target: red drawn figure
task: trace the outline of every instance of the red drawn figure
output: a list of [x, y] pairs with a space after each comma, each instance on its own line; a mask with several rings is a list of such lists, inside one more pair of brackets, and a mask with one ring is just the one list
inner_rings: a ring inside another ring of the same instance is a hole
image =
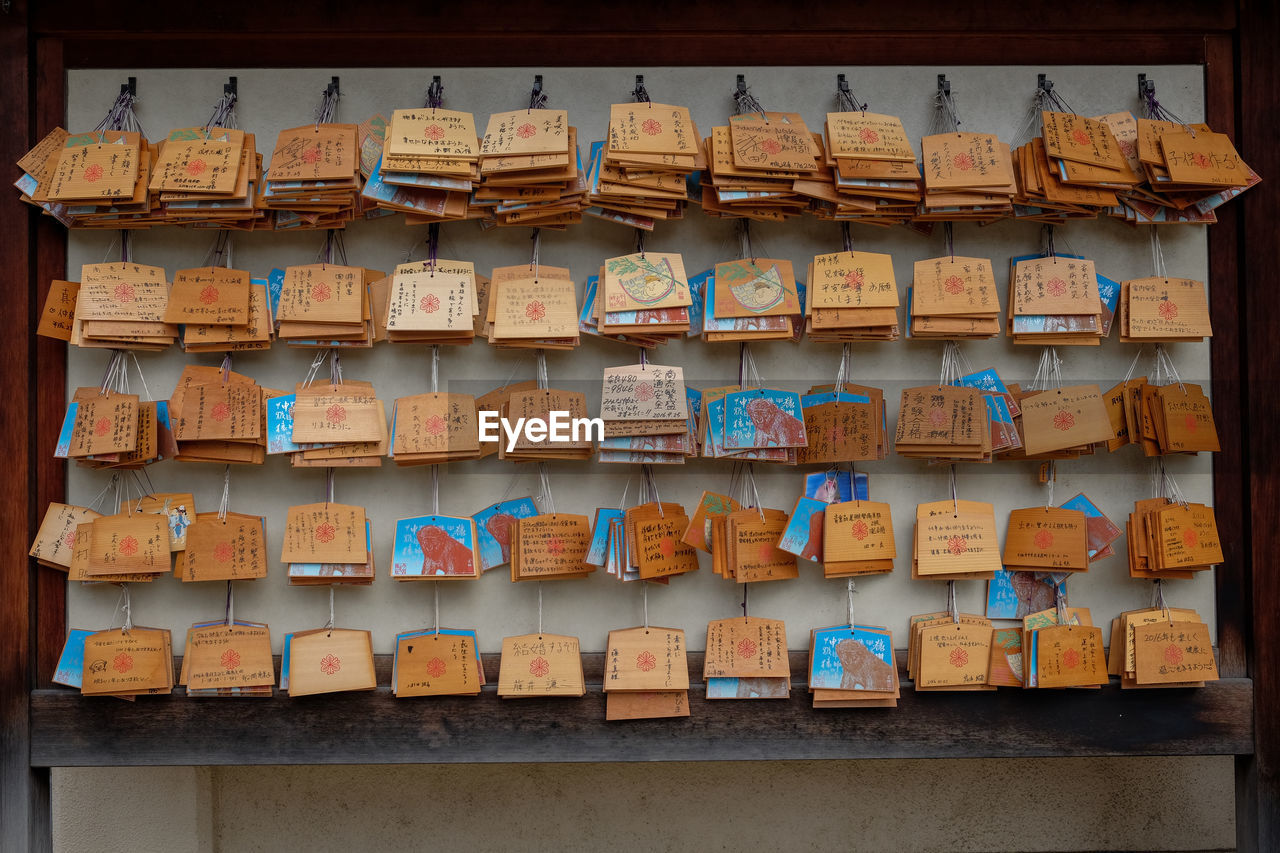
[[957, 295], [963, 292], [965, 288], [964, 280], [959, 275], [951, 275], [944, 281], [944, 289], [948, 294]]
[[103, 417], [96, 421], [94, 427], [94, 433], [98, 436], [104, 436], [111, 430], [111, 421], [107, 418]]
[[554, 556], [558, 556], [564, 553], [565, 548], [565, 544], [562, 538], [558, 537], [553, 537], [547, 541], [547, 547], [548, 553]]
[[968, 548], [967, 540], [964, 537], [956, 535], [949, 538], [947, 544], [947, 548], [950, 554], [954, 556], [959, 556], [967, 552]]
[[1191, 433], [1195, 433], [1198, 428], [1198, 422], [1195, 416], [1189, 413], [1184, 418], [1184, 428]]
[[530, 663], [529, 670], [530, 674], [537, 678], [544, 678], [549, 672], [549, 662], [544, 658], [540, 656], [534, 658]]
[[338, 672], [341, 667], [341, 662], [339, 658], [332, 654], [328, 654], [320, 661], [320, 669], [323, 674], [328, 675], [332, 675]]
[[101, 165], [97, 164], [90, 164], [84, 171], [83, 178], [86, 182], [95, 183], [103, 177], [104, 171]]
[[940, 407], [935, 407], [930, 409], [928, 420], [931, 425], [935, 427], [940, 428], [948, 424], [950, 419], [944, 408]]
[[319, 146], [313, 146], [302, 151], [302, 160], [308, 164], [316, 164], [321, 160], [322, 154]]
[[186, 166], [185, 169], [187, 175], [194, 178], [203, 174], [209, 168], [205, 160], [198, 158], [190, 161]]
[[1050, 296], [1057, 297], [1063, 296], [1067, 291], [1068, 284], [1063, 279], [1055, 277], [1049, 280], [1046, 284], [1046, 290]]
[[233, 548], [230, 542], [221, 542], [216, 545], [213, 552], [214, 558], [221, 563], [226, 563], [230, 561], [234, 553]]
[[745, 406], [748, 416], [754, 425], [756, 446], [766, 446], [772, 443], [778, 446], [803, 446], [806, 442], [806, 434], [803, 420], [787, 413], [775, 403], [767, 399], [758, 398], [749, 401]]
[[424, 554], [422, 573], [428, 576], [465, 576], [475, 574], [473, 555], [471, 549], [452, 537], [442, 528], [435, 526], [424, 526], [417, 531], [416, 538]]
[[1211, 159], [1202, 153], [1197, 152], [1197, 153], [1193, 155], [1192, 162], [1198, 167], [1202, 169], [1208, 169], [1212, 164]]
[[126, 282], [116, 285], [113, 292], [115, 299], [119, 302], [132, 302], [135, 297], [135, 287], [131, 284]]
[[766, 139], [760, 143], [761, 150], [770, 155], [775, 155], [782, 151], [782, 145], [776, 140], [772, 139]]
[[661, 542], [659, 548], [660, 552], [665, 558], [669, 558], [673, 557], [676, 549], [675, 543], [673, 539], [669, 537], [665, 537]]
[[335, 526], [331, 523], [326, 521], [318, 525], [314, 532], [314, 539], [321, 543], [328, 543], [334, 540], [337, 531]]
[[650, 651], [646, 650], [639, 653], [636, 660], [636, 664], [637, 668], [644, 672], [652, 671], [656, 667], [657, 663], [656, 657]]
[[644, 133], [651, 136], [659, 134], [662, 130], [662, 126], [660, 122], [654, 119], [647, 119], [642, 123], [641, 128]]
[[757, 644], [749, 638], [743, 638], [737, 645], [737, 653], [739, 657], [746, 658], [750, 658], [755, 656], [757, 652]]
[[125, 674], [133, 668], [133, 657], [126, 653], [121, 652], [113, 659], [112, 668], [120, 674]]
[[960, 171], [968, 171], [974, 168], [975, 162], [971, 154], [967, 152], [961, 152], [953, 156], [952, 160], [952, 164], [954, 168]]
[[861, 290], [864, 283], [864, 275], [862, 269], [857, 269], [847, 272], [844, 278], [844, 283], [847, 288], [851, 288], [855, 290]]
[[635, 399], [642, 402], [653, 400], [655, 396], [653, 384], [648, 382], [641, 382], [636, 385], [635, 392]]
[[440, 300], [435, 294], [429, 294], [424, 296], [420, 299], [419, 306], [420, 310], [425, 313], [435, 313], [440, 307]]
[[1074, 669], [1080, 665], [1081, 661], [1081, 656], [1078, 650], [1072, 648], [1065, 651], [1062, 656], [1062, 662], [1063, 666], [1069, 669]]
[[1179, 311], [1178, 307], [1174, 302], [1167, 301], [1162, 301], [1158, 309], [1158, 313], [1161, 318], [1167, 321], [1173, 321], [1178, 315]]
[[444, 433], [447, 428], [447, 421], [438, 414], [434, 414], [425, 420], [424, 428], [429, 435], [438, 436]]
[[435, 141], [442, 139], [445, 135], [444, 129], [437, 124], [432, 124], [424, 127], [424, 138]]
[[1176, 666], [1182, 662], [1184, 657], [1183, 651], [1178, 645], [1170, 643], [1164, 650], [1162, 655], [1164, 660], [1167, 664]]
[[858, 541], [862, 541], [866, 539], [870, 532], [867, 524], [862, 520], [857, 520], [853, 525], [850, 531], [851, 536]]
[[332, 295], [332, 290], [325, 282], [317, 282], [311, 286], [310, 294], [312, 299], [318, 302], [324, 302], [329, 300]]
[[66, 548], [74, 548], [76, 537], [76, 532], [74, 529], [68, 531], [63, 538], [63, 542]]
[[486, 530], [499, 544], [501, 551], [503, 563], [508, 562], [510, 558], [511, 536], [512, 527], [517, 519], [511, 513], [499, 513], [490, 517], [485, 524]]
[[223, 422], [227, 420], [231, 413], [231, 408], [226, 402], [218, 402], [210, 409], [210, 417], [217, 422]]
[[1034, 544], [1041, 550], [1046, 550], [1051, 547], [1054, 541], [1054, 536], [1048, 529], [1039, 529], [1033, 538]]
[[339, 404], [332, 404], [326, 411], [326, 420], [330, 423], [336, 424], [341, 423], [346, 420], [347, 414], [345, 408]]
[[202, 289], [199, 295], [199, 301], [205, 305], [211, 305], [219, 300], [219, 291], [214, 285], [209, 285]]
[[1090, 144], [1091, 140], [1089, 135], [1084, 129], [1078, 128], [1072, 132], [1071, 137], [1076, 144], [1082, 146], [1086, 146]]
[[137, 539], [132, 536], [126, 536], [119, 542], [118, 551], [122, 556], [131, 556], [137, 553], [139, 549], [139, 544]]
[[534, 322], [540, 322], [546, 315], [546, 310], [544, 305], [541, 301], [536, 300], [528, 302], [525, 308], [525, 316], [530, 320]]
[[1059, 411], [1054, 415], [1053, 422], [1054, 428], [1063, 431], [1070, 430], [1075, 424], [1074, 414], [1064, 409]]
[[1198, 533], [1193, 529], [1189, 528], [1183, 531], [1183, 542], [1185, 547], [1189, 549], [1197, 547], [1198, 543]]
[[443, 676], [447, 669], [445, 662], [436, 656], [426, 663], [426, 671], [429, 676], [433, 678], [439, 678]]
[[530, 138], [536, 134], [536, 128], [531, 123], [526, 123], [519, 126], [516, 131], [517, 136], [523, 139], [527, 139]]
[[859, 139], [862, 143], [869, 144], [876, 144], [879, 140], [879, 135], [874, 129], [868, 128], [862, 128], [859, 132]]
[[962, 668], [968, 664], [969, 660], [969, 654], [967, 650], [960, 647], [956, 647], [950, 652], [949, 659], [949, 663], [957, 669]]
[[229, 670], [233, 670], [240, 666], [241, 660], [241, 656], [235, 649], [228, 649], [221, 654], [220, 662], [224, 669]]

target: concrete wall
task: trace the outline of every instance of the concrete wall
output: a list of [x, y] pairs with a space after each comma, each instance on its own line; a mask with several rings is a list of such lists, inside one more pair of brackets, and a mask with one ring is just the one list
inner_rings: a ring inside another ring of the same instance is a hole
[[246, 851], [505, 850], [765, 850], [1028, 851], [1079, 850], [1229, 850], [1234, 844], [1233, 770], [1231, 758], [777, 762], [640, 764], [56, 769], [53, 774], [54, 847], [59, 852], [218, 853]]

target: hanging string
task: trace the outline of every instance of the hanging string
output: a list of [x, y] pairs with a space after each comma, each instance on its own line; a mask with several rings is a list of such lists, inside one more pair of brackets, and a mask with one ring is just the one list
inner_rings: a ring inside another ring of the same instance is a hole
[[851, 629], [855, 626], [854, 609], [854, 598], [857, 591], [854, 578], [850, 577], [847, 582], [847, 622]]
[[439, 580], [432, 583], [434, 596], [434, 618], [432, 632], [438, 634], [440, 625], [440, 603]]
[[840, 74], [837, 79], [836, 104], [838, 112], [861, 112], [865, 113], [868, 107], [868, 103], [860, 101], [851, 91], [844, 74]]
[[444, 90], [439, 76], [434, 76], [432, 82], [426, 91], [424, 101], [424, 107], [432, 109], [438, 109], [443, 107], [443, 100]]
[[750, 94], [750, 90], [740, 76], [737, 87], [732, 94], [734, 105], [733, 115], [740, 115], [758, 113], [764, 121], [768, 121], [765, 109], [754, 96]]
[[432, 515], [439, 515], [439, 464], [431, 465], [431, 499]]
[[649, 623], [648, 608], [648, 603], [649, 581], [645, 578], [642, 582], [643, 621], [643, 626], [648, 634]]
[[328, 630], [327, 636], [330, 637], [335, 626], [335, 586], [330, 583], [328, 596], [329, 602], [329, 617], [327, 623], [323, 627]]
[[743, 613], [744, 622], [749, 618], [748, 611], [748, 591], [750, 587], [750, 583], [743, 583], [743, 598], [741, 606]]
[[329, 466], [326, 470], [326, 504], [335, 502], [335, 469]]
[[138, 102], [136, 91], [127, 86], [122, 86], [119, 94], [105, 116], [95, 128], [95, 132], [104, 131], [118, 131], [139, 133], [143, 136], [148, 136], [143, 129], [135, 113], [134, 106]]
[[123, 614], [123, 619], [121, 630], [124, 635], [128, 635], [132, 631], [133, 625], [131, 606], [131, 594], [128, 584], [124, 583], [120, 583], [122, 598], [122, 603], [119, 607]]
[[227, 464], [224, 471], [224, 478], [223, 489], [218, 510], [217, 517], [225, 526], [227, 513], [229, 508], [229, 492], [231, 465]]
[[1065, 592], [1065, 580], [1060, 583], [1055, 583], [1055, 605], [1058, 625], [1066, 625], [1070, 623], [1070, 619], [1067, 607], [1067, 600]]
[[945, 222], [943, 227], [944, 243], [944, 254], [949, 255], [953, 263], [955, 259], [954, 222]]
[[948, 132], [957, 132], [961, 122], [953, 96], [948, 85], [945, 89], [940, 85], [934, 96], [934, 113], [930, 128], [930, 135]]
[[954, 517], [958, 518], [957, 476], [957, 463], [953, 462], [949, 465], [949, 482], [951, 495], [953, 502]]
[[225, 615], [226, 626], [230, 628], [234, 627], [234, 598], [233, 581], [229, 580], [226, 583], [226, 592]]
[[537, 581], [538, 607], [538, 636], [541, 641], [543, 632], [543, 581]]
[[1056, 479], [1056, 460], [1049, 460], [1046, 465], [1047, 469], [1046, 474], [1047, 490], [1046, 511], [1054, 506], [1054, 487]]
[[750, 487], [754, 505], [757, 509], [762, 522], [766, 520], [762, 504], [754, 476], [754, 467], [753, 463], [747, 462], [745, 470], [746, 479]]
[[1158, 277], [1167, 278], [1168, 274], [1164, 256], [1162, 249], [1161, 240], [1158, 228], [1153, 226], [1148, 229], [1151, 247], [1154, 276]]
[[223, 93], [214, 106], [213, 112], [204, 127], [205, 131], [205, 139], [208, 140], [213, 130], [221, 128], [238, 128], [237, 120], [234, 111], [238, 97], [237, 92], [228, 86], [224, 86]]
[[540, 228], [535, 227], [532, 232], [531, 239], [532, 246], [531, 251], [530, 268], [533, 274], [534, 281], [536, 285], [539, 276], [540, 266], [540, 252], [541, 232]]
[[552, 516], [556, 514], [554, 499], [551, 491], [548, 470], [548, 463], [544, 461], [538, 462], [541, 485], [541, 499]]
[[960, 621], [959, 617], [956, 593], [956, 580], [949, 580], [947, 583], [947, 609], [950, 614], [954, 624], [958, 625]]
[[849, 365], [851, 358], [851, 344], [845, 343], [842, 348], [842, 353], [836, 376], [834, 392], [836, 404], [840, 402], [840, 396], [846, 381]]
[[340, 96], [339, 89], [335, 82], [331, 82], [327, 87], [315, 112], [315, 130], [318, 134], [321, 124], [331, 123], [335, 115], [337, 106]]

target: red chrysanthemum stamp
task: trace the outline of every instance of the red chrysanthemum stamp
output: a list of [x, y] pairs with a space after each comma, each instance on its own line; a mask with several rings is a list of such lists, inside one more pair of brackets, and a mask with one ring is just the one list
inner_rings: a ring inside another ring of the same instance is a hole
[[775, 155], [781, 152], [782, 146], [777, 140], [771, 139], [766, 139], [760, 143], [761, 150], [770, 155]]
[[1064, 409], [1059, 411], [1054, 415], [1053, 422], [1054, 428], [1062, 431], [1066, 431], [1072, 428], [1075, 423], [1074, 415], [1070, 412]]
[[331, 523], [326, 521], [318, 525], [314, 532], [314, 539], [321, 543], [328, 543], [333, 541], [337, 532], [336, 527]]
[[112, 668], [120, 674], [125, 674], [133, 668], [133, 657], [126, 653], [121, 652], [113, 659]]
[[214, 421], [221, 422], [225, 421], [230, 417], [231, 409], [227, 403], [223, 402], [218, 402], [210, 409], [210, 416]]
[[525, 316], [530, 320], [534, 322], [541, 321], [546, 315], [546, 308], [542, 302], [535, 300], [528, 303], [525, 307]]
[[1136, 154], [1136, 149], [1134, 143], [1130, 140], [1125, 139], [1123, 140], [1118, 140], [1118, 146], [1123, 156], [1127, 159], [1133, 159]]
[[1198, 429], [1198, 421], [1194, 414], [1188, 413], [1184, 418], [1184, 428], [1191, 433], [1195, 433]]
[[1194, 164], [1201, 169], [1208, 169], [1212, 164], [1211, 159], [1202, 153], [1195, 153], [1192, 159]]
[[332, 654], [328, 654], [320, 661], [320, 668], [321, 672], [327, 675], [332, 675], [338, 672], [341, 667], [341, 663], [340, 658]]
[[334, 403], [326, 411], [326, 420], [330, 423], [335, 424], [345, 422], [347, 415], [346, 410], [342, 405]]
[[436, 436], [443, 434], [447, 429], [447, 421], [441, 416], [437, 414], [432, 414], [424, 423], [424, 428], [427, 433], [431, 435]]
[[83, 178], [86, 182], [95, 183], [103, 177], [104, 171], [101, 165], [97, 164], [91, 164], [84, 169]]
[[864, 283], [864, 276], [863, 271], [859, 269], [849, 271], [845, 276], [844, 281], [845, 286], [856, 290], [860, 290]]
[[420, 310], [425, 313], [435, 313], [440, 307], [440, 300], [435, 294], [429, 294], [424, 296], [420, 299], [419, 306]]
[[228, 670], [232, 670], [240, 666], [241, 662], [241, 656], [235, 649], [226, 649], [221, 656], [220, 662], [224, 669]]
[[68, 548], [74, 548], [76, 537], [76, 532], [73, 528], [65, 534], [63, 538], [63, 544]]
[[116, 285], [113, 291], [115, 299], [120, 302], [132, 302], [135, 297], [135, 287], [131, 284], [126, 282]]
[[435, 141], [442, 139], [445, 135], [444, 129], [437, 124], [432, 124], [424, 127], [424, 138]]
[[944, 427], [950, 420], [945, 410], [940, 407], [930, 408], [928, 420], [931, 425], [935, 427]]
[[760, 543], [758, 550], [758, 559], [762, 562], [769, 562], [775, 557], [775, 547], [768, 542]]
[[675, 540], [669, 537], [665, 537], [660, 543], [659, 548], [660, 552], [665, 558], [669, 558], [673, 557], [676, 549]]
[[1198, 546], [1198, 533], [1193, 529], [1189, 528], [1183, 531], [1183, 543], [1186, 548], [1194, 548]]
[[126, 536], [119, 542], [118, 549], [119, 553], [124, 556], [131, 556], [137, 553], [139, 549], [139, 542], [134, 536]]
[[660, 122], [654, 119], [647, 119], [642, 123], [641, 128], [644, 133], [651, 136], [659, 134], [662, 130], [662, 126]]
[[1041, 550], [1046, 550], [1051, 547], [1054, 541], [1054, 536], [1049, 530], [1043, 529], [1039, 529], [1033, 538], [1034, 544]]
[[1175, 666], [1183, 662], [1184, 657], [1184, 652], [1178, 645], [1170, 643], [1163, 651], [1162, 657], [1167, 664]]
[[1063, 654], [1061, 658], [1063, 666], [1069, 669], [1073, 669], [1079, 666], [1081, 662], [1081, 656], [1079, 651], [1075, 649], [1067, 649]]
[[1083, 129], [1077, 128], [1072, 132], [1071, 137], [1074, 142], [1078, 145], [1084, 146], [1089, 145], [1091, 140], [1089, 134]]
[[1167, 321], [1171, 321], [1177, 317], [1179, 312], [1178, 306], [1174, 303], [1169, 301], [1163, 301], [1158, 308], [1158, 313], [1161, 318]]
[[1055, 277], [1049, 280], [1046, 284], [1046, 290], [1049, 295], [1056, 297], [1062, 297], [1067, 291], [1068, 284], [1063, 279]]
[[969, 654], [967, 650], [963, 648], [958, 647], [951, 650], [949, 657], [949, 663], [957, 669], [962, 668], [968, 664], [969, 660]]
[[869, 144], [873, 144], [879, 142], [879, 135], [874, 129], [868, 128], [862, 128], [859, 132], [859, 139], [862, 143]]
[[529, 670], [530, 674], [537, 678], [544, 678], [549, 672], [549, 662], [544, 658], [540, 656], [534, 658], [530, 663]]
[[97, 420], [94, 425], [94, 433], [99, 437], [104, 436], [111, 430], [111, 423], [110, 419], [104, 417]]
[[186, 174], [191, 177], [197, 177], [203, 174], [209, 168], [205, 160], [198, 158], [189, 162], [185, 168]]
[[853, 538], [859, 541], [865, 540], [869, 534], [869, 526], [862, 520], [857, 520], [851, 527], [850, 533]]
[[559, 537], [553, 537], [547, 541], [547, 549], [549, 554], [556, 556], [563, 554], [565, 550], [565, 542]]
[[948, 294], [957, 295], [963, 292], [965, 288], [964, 280], [959, 275], [951, 275], [944, 281], [944, 289]]
[[536, 128], [531, 123], [526, 123], [519, 126], [516, 131], [517, 136], [523, 139], [527, 139], [530, 138], [536, 134]]
[[444, 675], [447, 669], [445, 662], [438, 657], [434, 657], [428, 661], [425, 668], [428, 675], [433, 678], [439, 678]]
[[304, 163], [311, 164], [318, 163], [322, 157], [322, 153], [319, 146], [313, 146], [304, 150], [301, 155]]
[[749, 638], [744, 638], [739, 641], [736, 651], [739, 657], [746, 658], [750, 658], [755, 656], [757, 652], [757, 644]]
[[646, 650], [639, 653], [636, 660], [636, 664], [637, 668], [644, 672], [652, 671], [656, 667], [657, 663], [656, 657], [649, 651]]
[[318, 302], [324, 302], [330, 299], [332, 295], [332, 290], [325, 282], [317, 282], [311, 286], [310, 294], [312, 299]]
[[947, 543], [947, 550], [954, 556], [960, 556], [968, 551], [968, 544], [966, 538], [959, 536], [952, 536]]
[[199, 301], [205, 305], [211, 305], [219, 300], [219, 289], [212, 285], [209, 285], [202, 289], [199, 295]]
[[635, 398], [639, 401], [649, 401], [655, 398], [655, 391], [652, 383], [646, 382], [641, 382], [636, 385], [635, 392]]
[[962, 171], [968, 171], [974, 168], [975, 162], [971, 154], [967, 152], [961, 152], [953, 156], [952, 160], [952, 164], [955, 169]]
[[213, 555], [216, 560], [221, 563], [228, 563], [232, 558], [234, 551], [233, 547], [230, 542], [220, 542], [214, 547]]

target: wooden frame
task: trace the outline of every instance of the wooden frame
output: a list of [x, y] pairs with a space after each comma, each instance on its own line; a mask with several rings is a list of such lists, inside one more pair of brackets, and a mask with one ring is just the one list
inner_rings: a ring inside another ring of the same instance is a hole
[[[1275, 318], [1280, 317], [1280, 203], [1276, 113], [1265, 97], [1280, 90], [1280, 68], [1271, 43], [1280, 23], [1275, 4], [1170, 1], [1152, 13], [1137, 5], [1086, 1], [1066, 16], [1020, 0], [976, 4], [851, 2], [786, 5], [740, 0], [729, 17], [718, 4], [591, 6], [476, 2], [437, 18], [411, 5], [369, 0], [353, 22], [349, 5], [322, 0], [300, 21], [296, 8], [230, 0], [207, 18], [184, 20], [173, 10], [158, 18], [143, 4], [113, 7], [81, 0], [30, 7], [29, 0], [10, 0], [0, 15], [0, 160], [11, 164], [64, 115], [66, 69], [204, 66], [282, 67], [315, 65], [315, 57], [338, 56], [344, 66], [420, 65], [425, 37], [437, 65], [930, 64], [1025, 64], [1204, 63], [1208, 122], [1227, 132], [1266, 182], [1220, 212], [1209, 238], [1213, 290], [1212, 391], [1224, 451], [1215, 458], [1214, 500], [1226, 558], [1215, 574], [1221, 681], [1200, 691], [1122, 691], [1111, 686], [1096, 693], [917, 696], [907, 689], [897, 711], [813, 714], [801, 697], [768, 708], [770, 728], [753, 732], [761, 710], [719, 706], [684, 723], [605, 724], [598, 692], [570, 706], [535, 699], [512, 704], [451, 699], [422, 703], [392, 703], [385, 687], [371, 694], [248, 703], [196, 702], [180, 697], [137, 703], [84, 702], [72, 693], [47, 689], [65, 633], [65, 577], [25, 557], [46, 503], [63, 497], [66, 471], [51, 451], [64, 403], [66, 347], [34, 336], [35, 318], [49, 281], [65, 274], [65, 232], [19, 202], [14, 192], [0, 193], [0, 287], [11, 323], [26, 326], [0, 338], [4, 406], [0, 406], [0, 445], [9, 450], [0, 495], [0, 753], [0, 830], [7, 849], [50, 849], [48, 766], [101, 764], [400, 762], [1204, 754], [1237, 755], [1237, 830], [1239, 850], [1280, 850], [1280, 574], [1267, 569], [1280, 549], [1280, 425], [1273, 402], [1280, 365]], [[378, 721], [356, 737], [317, 722], [319, 714]], [[549, 726], [555, 710], [558, 753], [549, 757], [530, 743]], [[599, 681], [600, 662], [587, 655], [588, 679]], [[449, 722], [465, 715], [464, 734]], [[690, 704], [705, 703], [696, 687]]]

